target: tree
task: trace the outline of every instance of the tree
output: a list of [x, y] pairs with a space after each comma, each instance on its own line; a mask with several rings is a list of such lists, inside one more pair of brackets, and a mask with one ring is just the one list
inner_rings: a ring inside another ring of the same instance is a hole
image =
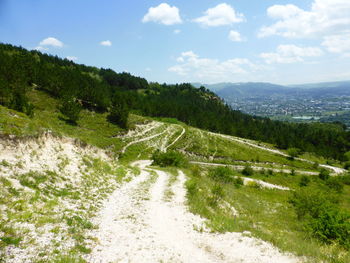
[[289, 148], [287, 151], [288, 154], [290, 159], [294, 160], [294, 158], [298, 156], [300, 153], [300, 149], [296, 148]]
[[69, 122], [73, 124], [76, 124], [79, 119], [79, 116], [82, 109], [81, 106], [77, 103], [75, 98], [71, 97], [63, 97], [61, 101], [61, 104], [59, 108], [60, 112], [66, 117], [67, 117]]
[[122, 128], [127, 129], [128, 127], [128, 122], [129, 110], [124, 100], [120, 97], [115, 96], [113, 99], [111, 108], [110, 113], [107, 117], [108, 121], [112, 122], [111, 123], [119, 125]]

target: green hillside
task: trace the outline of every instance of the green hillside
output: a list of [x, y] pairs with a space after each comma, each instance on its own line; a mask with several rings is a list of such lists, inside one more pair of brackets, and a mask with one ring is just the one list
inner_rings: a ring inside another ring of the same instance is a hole
[[[190, 225], [195, 233], [218, 236], [223, 233], [242, 232], [242, 238], [250, 237], [269, 242], [282, 252], [291, 254], [300, 262], [350, 262], [350, 176], [343, 167], [348, 168], [349, 133], [340, 126], [317, 124], [310, 125], [288, 124], [249, 116], [232, 110], [215, 95], [203, 88], [197, 89], [188, 84], [171, 85], [152, 83], [129, 74], [79, 65], [69, 61], [7, 45], [0, 45], [0, 147], [0, 262], [21, 262], [27, 259], [31, 262], [92, 262], [90, 258], [99, 242], [95, 234], [99, 227], [98, 216], [112, 195], [136, 180], [135, 187], [124, 195], [133, 195], [135, 205], [140, 213], [123, 215], [122, 219], [132, 225], [146, 212], [153, 192], [163, 184], [165, 190], [153, 204], [164, 203], [171, 207], [179, 203], [177, 189], [182, 190], [181, 183], [185, 185], [186, 209], [206, 220], [203, 228]], [[134, 163], [152, 159], [155, 165], [145, 168]]]
[[198, 89], [189, 84], [170, 85], [154, 83], [148, 83], [145, 79], [133, 76], [127, 73], [117, 73], [109, 69], [100, 69], [77, 64], [73, 62], [44, 54], [37, 51], [28, 51], [22, 48], [0, 44], [0, 104], [13, 109], [24, 112], [31, 117], [33, 113], [33, 106], [27, 96], [27, 92], [34, 88], [45, 91], [53, 97], [59, 99], [61, 108], [66, 110], [70, 121], [75, 122], [80, 107], [100, 112], [111, 112], [110, 120], [125, 126], [125, 115], [130, 111], [146, 116], [175, 118], [189, 125], [212, 131], [271, 143], [282, 149], [293, 148], [298, 148], [305, 152], [313, 152], [328, 158], [345, 160], [344, 153], [350, 150], [350, 133], [345, 131], [343, 125], [331, 124], [295, 124], [254, 117], [232, 110], [219, 98], [213, 93], [203, 87]]

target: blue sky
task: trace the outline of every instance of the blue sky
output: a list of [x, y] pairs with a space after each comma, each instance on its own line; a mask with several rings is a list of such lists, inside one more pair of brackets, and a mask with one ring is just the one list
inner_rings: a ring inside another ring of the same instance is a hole
[[350, 0], [240, 0], [222, 1], [197, 0], [193, 1], [183, 0], [158, 1], [154, 0], [73, 0], [0, 0], [0, 41], [33, 49], [71, 59], [78, 63], [124, 71], [146, 78], [151, 81], [172, 83], [177, 82], [200, 82], [204, 83], [260, 81], [287, 84], [343, 80], [350, 80]]

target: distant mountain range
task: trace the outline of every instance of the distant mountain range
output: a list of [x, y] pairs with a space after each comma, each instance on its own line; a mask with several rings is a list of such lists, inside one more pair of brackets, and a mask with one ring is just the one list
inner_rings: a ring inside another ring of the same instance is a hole
[[343, 95], [350, 96], [350, 81], [340, 81], [338, 82], [330, 82], [311, 84], [306, 84], [286, 86], [269, 83], [256, 82], [238, 83], [229, 83], [207, 84], [193, 83], [194, 86], [198, 87], [202, 85], [224, 98], [233, 97], [240, 98], [255, 97], [288, 96], [303, 96], [303, 95], [315, 97], [324, 96], [341, 96]]

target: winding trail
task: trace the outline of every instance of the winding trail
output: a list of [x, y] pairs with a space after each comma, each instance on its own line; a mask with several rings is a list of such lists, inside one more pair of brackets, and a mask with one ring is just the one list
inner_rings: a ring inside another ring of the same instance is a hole
[[[245, 166], [241, 165], [235, 165], [216, 163], [211, 163], [195, 161], [190, 161], [190, 163], [195, 164], [209, 166], [227, 166], [236, 170], [242, 170], [246, 167]], [[253, 170], [260, 171], [265, 169], [271, 170], [274, 172], [290, 173], [293, 171], [289, 169], [283, 169], [266, 167], [256, 166], [250, 166]], [[295, 173], [306, 175], [317, 175], [320, 173], [316, 172], [307, 171], [299, 170], [295, 170]], [[248, 164], [251, 162], [245, 162]]]
[[[97, 263], [118, 262], [134, 262], [138, 263], [147, 262], [214, 262], [281, 263], [298, 262], [296, 257], [282, 254], [270, 244], [257, 239], [245, 236], [240, 233], [213, 234], [206, 230], [204, 219], [189, 212], [186, 203], [186, 191], [184, 185], [187, 178], [182, 171], [178, 171], [177, 179], [171, 187], [174, 195], [170, 201], [164, 201], [164, 196], [168, 183], [170, 175], [166, 172], [147, 167], [152, 162], [148, 161], [139, 161], [132, 164], [141, 168], [141, 173], [131, 181], [125, 184], [115, 191], [105, 203], [104, 207], [93, 222], [100, 227], [90, 233], [97, 238], [97, 245], [92, 248], [92, 253], [84, 258], [89, 262]], [[203, 228], [202, 232], [194, 230]]]
[[[247, 140], [227, 135], [213, 133], [209, 131], [209, 134], [217, 136], [234, 141], [253, 147], [267, 151], [268, 151], [275, 154], [286, 157], [289, 157], [289, 155], [279, 150], [275, 149], [268, 148], [268, 147], [255, 144]], [[335, 176], [336, 175], [340, 175], [346, 172], [346, 170], [345, 169], [329, 165], [321, 164], [319, 164], [319, 166], [333, 171]], [[309, 163], [313, 163], [312, 161], [301, 158], [295, 158], [295, 160], [299, 160], [300, 161]]]
[[186, 130], [182, 127], [181, 126], [182, 130], [182, 131], [180, 135], [170, 144], [165, 147], [164, 151], [166, 152], [167, 150], [168, 149], [172, 146], [185, 134]]
[[168, 131], [165, 130], [161, 132], [147, 137], [130, 142], [122, 148], [121, 153], [125, 153], [126, 149], [132, 145], [135, 144], [146, 141], [148, 141], [162, 135]]

